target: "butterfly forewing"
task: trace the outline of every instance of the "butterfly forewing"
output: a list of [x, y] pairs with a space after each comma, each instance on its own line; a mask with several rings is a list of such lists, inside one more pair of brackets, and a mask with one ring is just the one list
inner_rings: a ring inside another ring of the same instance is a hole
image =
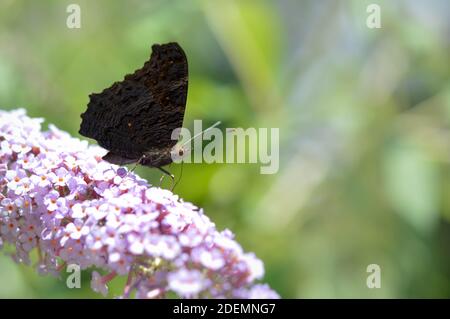
[[185, 54], [177, 42], [160, 45], [153, 45], [151, 57], [142, 68], [126, 76], [123, 81], [115, 83], [98, 94], [91, 94], [87, 110], [82, 116], [80, 134], [97, 140], [100, 145], [110, 151], [110, 156], [105, 159], [117, 164], [133, 162], [139, 160], [144, 153], [148, 151], [156, 152], [166, 150], [176, 144], [176, 140], [171, 139], [173, 130], [182, 126], [187, 96], [188, 76], [188, 66]]

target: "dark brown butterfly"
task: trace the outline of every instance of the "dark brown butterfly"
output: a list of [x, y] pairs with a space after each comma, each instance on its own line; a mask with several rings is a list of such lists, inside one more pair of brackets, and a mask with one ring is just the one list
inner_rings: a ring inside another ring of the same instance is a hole
[[177, 142], [178, 135], [172, 135], [173, 130], [182, 126], [186, 104], [188, 81], [188, 67], [186, 55], [180, 46], [176, 43], [159, 44], [152, 45], [152, 53], [149, 61], [145, 62], [143, 67], [128, 75], [120, 82], [116, 82], [111, 86], [100, 93], [91, 94], [86, 112], [81, 115], [82, 119], [79, 134], [97, 140], [98, 144], [109, 151], [102, 159], [111, 163], [121, 165], [132, 163], [158, 168], [167, 174], [171, 174], [160, 167], [172, 163], [171, 151]]

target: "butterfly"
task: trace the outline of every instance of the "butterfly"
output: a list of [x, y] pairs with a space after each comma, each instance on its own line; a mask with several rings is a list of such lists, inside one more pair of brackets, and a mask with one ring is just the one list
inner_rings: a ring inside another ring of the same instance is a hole
[[90, 94], [87, 109], [81, 116], [82, 120], [79, 132], [83, 136], [94, 139], [109, 152], [102, 158], [113, 164], [122, 165], [134, 163], [157, 168], [173, 178], [171, 174], [161, 167], [172, 163], [172, 152], [180, 134], [173, 130], [182, 127], [186, 104], [188, 83], [188, 65], [186, 55], [178, 43], [153, 44], [150, 58], [143, 67], [130, 74], [126, 75], [122, 81], [116, 82], [101, 92]]

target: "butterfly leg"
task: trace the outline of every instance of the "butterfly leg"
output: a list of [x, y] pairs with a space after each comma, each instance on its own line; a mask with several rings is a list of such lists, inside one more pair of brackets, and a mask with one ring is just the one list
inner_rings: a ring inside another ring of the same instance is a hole
[[128, 172], [131, 173], [136, 169], [137, 165], [139, 165], [144, 157], [146, 156], [144, 155], [140, 157], [138, 161], [137, 161], [133, 167], [133, 168]]
[[136, 168], [139, 163], [139, 162], [140, 161], [136, 162], [132, 169], [128, 171], [130, 172], [128, 173], [132, 173]]
[[160, 167], [157, 168], [165, 174], [161, 176], [160, 183], [160, 187], [161, 185], [163, 180], [166, 175], [168, 175], [171, 179], [172, 181], [172, 185], [171, 190], [173, 190], [174, 186], [175, 179], [174, 175], [169, 172], [166, 170]]

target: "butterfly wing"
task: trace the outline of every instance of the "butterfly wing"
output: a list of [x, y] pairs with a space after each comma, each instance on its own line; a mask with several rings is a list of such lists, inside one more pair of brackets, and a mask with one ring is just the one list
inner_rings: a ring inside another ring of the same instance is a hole
[[171, 139], [172, 131], [177, 128], [182, 126], [186, 104], [188, 80], [188, 68], [186, 56], [181, 47], [176, 42], [161, 45], [153, 44], [151, 57], [142, 68], [126, 76], [123, 81], [115, 83], [110, 87], [97, 94], [91, 94], [86, 112], [81, 115], [82, 119], [79, 133], [87, 137], [96, 139], [101, 146], [110, 151], [110, 158], [115, 159], [114, 163], [122, 162], [119, 158], [123, 158], [123, 163], [136, 161], [148, 150], [157, 151], [173, 147], [177, 141]]

